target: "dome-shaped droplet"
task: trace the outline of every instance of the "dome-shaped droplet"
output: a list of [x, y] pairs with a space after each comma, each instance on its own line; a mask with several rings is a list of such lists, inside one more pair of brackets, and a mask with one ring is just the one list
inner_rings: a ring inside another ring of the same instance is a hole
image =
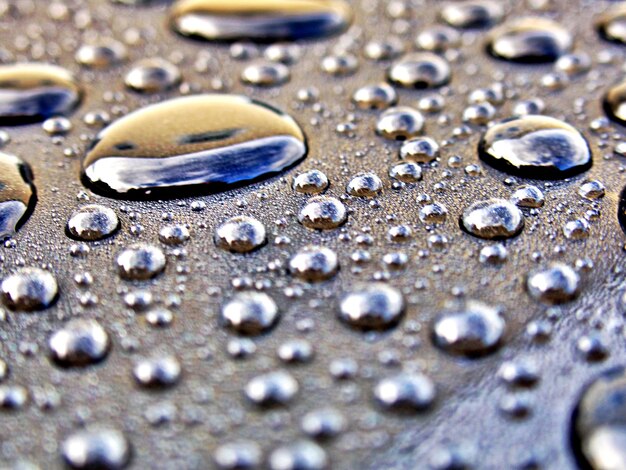
[[394, 88], [387, 84], [379, 84], [362, 87], [355, 91], [352, 97], [353, 102], [360, 108], [372, 110], [377, 109], [385, 109], [395, 104], [398, 99], [397, 94]]
[[339, 318], [351, 326], [364, 330], [377, 329], [382, 330], [387, 329], [397, 324], [403, 315], [405, 307], [404, 299], [400, 291], [393, 287], [380, 283], [371, 283], [363, 286], [348, 293], [341, 298]]
[[277, 86], [286, 83], [290, 78], [290, 72], [288, 67], [282, 63], [268, 62], [258, 62], [248, 65], [243, 71], [241, 77], [241, 81], [246, 84], [266, 87]]
[[30, 212], [34, 206], [36, 198], [31, 169], [27, 163], [15, 156], [0, 152], [0, 241], [15, 234], [18, 229], [27, 219]]
[[314, 442], [306, 440], [301, 440], [293, 443], [281, 446], [277, 448], [270, 454], [269, 461], [269, 470], [324, 470], [329, 468], [329, 459], [326, 452], [321, 446]]
[[243, 253], [252, 251], [261, 247], [267, 242], [266, 231], [265, 227], [261, 222], [254, 218], [246, 216], [235, 216], [225, 221], [217, 227], [215, 234], [215, 242], [218, 247], [233, 252]]
[[70, 235], [78, 240], [93, 241], [102, 239], [111, 236], [119, 227], [119, 220], [115, 212], [110, 208], [100, 205], [93, 204], [81, 207], [79, 210], [73, 213], [68, 222], [67, 228]]
[[136, 91], [144, 93], [156, 93], [166, 91], [178, 85], [182, 81], [182, 76], [178, 67], [170, 62], [160, 58], [149, 58], [142, 60], [135, 64], [125, 77], [125, 82], [126, 86]]
[[107, 356], [110, 346], [110, 342], [108, 334], [96, 320], [77, 319], [71, 321], [61, 329], [57, 331], [50, 337], [49, 342], [50, 353], [53, 360], [59, 364], [65, 366], [83, 366], [99, 362]]
[[427, 137], [419, 137], [408, 140], [401, 145], [400, 152], [400, 157], [404, 160], [421, 163], [428, 163], [436, 159], [439, 154], [439, 145], [434, 139]]
[[299, 385], [295, 378], [289, 373], [282, 371], [276, 371], [260, 375], [255, 377], [249, 381], [245, 388], [245, 393], [248, 399], [254, 403], [262, 406], [285, 405], [294, 399], [299, 389]]
[[549, 304], [561, 304], [572, 300], [576, 298], [579, 292], [580, 278], [574, 269], [569, 266], [564, 264], [557, 263], [547, 268], [538, 270], [530, 273], [527, 279], [527, 288], [530, 295], [534, 298], [542, 302]]
[[213, 452], [213, 458], [217, 466], [221, 470], [253, 470], [261, 467], [263, 459], [262, 451], [259, 445], [252, 441], [233, 441], [221, 445]]
[[493, 56], [504, 60], [523, 63], [541, 63], [554, 62], [561, 56], [569, 52], [573, 45], [573, 39], [570, 33], [562, 26], [552, 20], [541, 18], [522, 18], [500, 26], [491, 31], [488, 40], [487, 49]]
[[345, 205], [339, 200], [333, 197], [323, 196], [317, 196], [310, 199], [298, 214], [298, 219], [301, 224], [308, 228], [320, 230], [327, 230], [336, 228], [342, 225], [347, 219], [347, 211]]
[[126, 60], [128, 53], [125, 45], [117, 41], [110, 40], [95, 44], [85, 44], [78, 49], [75, 56], [76, 61], [83, 66], [96, 69], [105, 69], [118, 64]]
[[101, 469], [106, 470], [119, 470], [124, 468], [129, 464], [131, 453], [130, 444], [122, 432], [114, 429], [100, 429], [92, 428], [78, 431], [68, 437], [63, 441], [61, 451], [66, 464], [72, 469], [83, 470]]
[[598, 377], [585, 388], [573, 413], [571, 425], [571, 439], [576, 456], [581, 459], [581, 468], [587, 468], [597, 470], [617, 470], [626, 468], [626, 401], [626, 374], [623, 367], [618, 367], [609, 370]]
[[148, 358], [143, 358], [136, 363], [133, 368], [133, 374], [135, 379], [140, 386], [148, 388], [164, 388], [173, 386], [178, 382], [182, 373], [182, 369], [180, 363], [176, 357], [172, 355], [165, 355]]
[[190, 231], [187, 225], [179, 224], [164, 226], [159, 232], [159, 241], [165, 244], [174, 246], [183, 244], [190, 239], [191, 235]]
[[369, 198], [374, 197], [382, 191], [383, 185], [382, 181], [375, 173], [362, 173], [352, 178], [348, 184], [346, 191], [349, 194], [356, 197], [362, 197]]
[[313, 246], [309, 246], [302, 249], [291, 258], [289, 265], [291, 272], [296, 276], [307, 281], [319, 281], [328, 279], [335, 275], [338, 269], [338, 261], [337, 254], [329, 248]]
[[50, 272], [37, 268], [22, 268], [14, 274], [7, 276], [2, 280], [1, 287], [4, 303], [11, 309], [22, 311], [32, 311], [45, 309], [49, 307], [56, 301], [58, 293], [58, 287], [56, 279]]
[[519, 207], [532, 208], [538, 208], [544, 206], [545, 198], [543, 192], [537, 187], [533, 185], [523, 185], [516, 189], [511, 196], [511, 201]]
[[596, 27], [600, 35], [606, 40], [621, 44], [626, 44], [626, 5], [622, 4], [617, 4], [617, 5], [610, 7], [596, 19]]
[[429, 52], [411, 53], [402, 58], [392, 66], [388, 73], [388, 80], [393, 84], [407, 88], [414, 88], [419, 89], [440, 87], [448, 83], [451, 77], [451, 70], [450, 66], [446, 60], [440, 56]]
[[460, 43], [460, 34], [454, 29], [450, 27], [442, 25], [434, 25], [420, 32], [416, 38], [415, 42], [419, 49], [437, 52], [443, 52], [450, 48], [457, 47]]
[[482, 28], [490, 26], [502, 20], [504, 13], [504, 9], [501, 3], [491, 0], [472, 0], [461, 2], [450, 2], [443, 7], [440, 13], [442, 20], [452, 26], [459, 28]]
[[489, 128], [481, 140], [479, 146], [480, 157], [492, 166], [517, 176], [539, 179], [562, 179], [583, 172], [591, 166], [592, 160], [591, 150], [586, 140], [580, 132], [569, 124], [551, 117], [531, 115], [504, 121]]
[[322, 172], [318, 170], [310, 170], [296, 176], [293, 181], [293, 187], [295, 191], [305, 194], [317, 194], [323, 192], [330, 184], [327, 176]]
[[412, 162], [404, 162], [393, 166], [390, 170], [389, 175], [393, 178], [405, 183], [416, 183], [422, 179], [422, 170], [420, 166], [416, 163]]
[[276, 323], [279, 318], [279, 311], [277, 306], [273, 299], [265, 293], [259, 292], [243, 292], [237, 294], [222, 307], [221, 316], [224, 323], [233, 330], [241, 334], [250, 335], [257, 335], [268, 330]]
[[165, 269], [166, 263], [166, 259], [163, 252], [160, 248], [150, 245], [140, 244], [123, 250], [117, 257], [117, 265], [119, 269], [120, 276], [126, 279], [133, 280], [146, 280], [157, 276]]
[[436, 390], [434, 384], [429, 378], [422, 374], [413, 374], [403, 373], [391, 377], [380, 380], [375, 386], [374, 391], [374, 396], [378, 404], [386, 409], [396, 411], [419, 411], [428, 408], [432, 403], [436, 396]]
[[520, 233], [524, 225], [524, 217], [521, 211], [512, 203], [502, 199], [488, 199], [490, 200], [479, 201], [468, 207], [463, 213], [461, 217], [461, 222], [462, 228], [471, 234], [477, 237], [487, 239], [500, 239], [513, 237]]
[[621, 124], [626, 126], [626, 81], [625, 81], [611, 87], [604, 97], [603, 102], [604, 110], [608, 117]]
[[381, 136], [387, 139], [392, 140], [404, 141], [421, 133], [424, 126], [424, 118], [420, 112], [410, 107], [403, 106], [390, 108], [383, 112], [378, 118], [376, 125], [376, 133]]
[[433, 326], [433, 342], [440, 348], [450, 353], [471, 356], [486, 354], [497, 347], [504, 333], [505, 327], [505, 322], [497, 309], [482, 303], [474, 301], [468, 301], [466, 307], [458, 311], [444, 314], [436, 320]]
[[25, 64], [0, 65], [0, 124], [6, 126], [43, 121], [51, 116], [68, 114], [77, 106], [82, 97], [82, 90], [68, 70], [53, 65], [34, 63], [23, 63]]
[[170, 100], [141, 109], [115, 122], [100, 133], [83, 161], [84, 179], [94, 190], [119, 197], [148, 196], [154, 198], [165, 196], [177, 197], [186, 192], [214, 192], [272, 175], [289, 167], [304, 157], [307, 151], [303, 132], [290, 117], [270, 107], [241, 96], [223, 95], [199, 95]]
[[216, 41], [230, 41], [244, 39], [259, 41], [294, 40], [324, 37], [340, 33], [348, 27], [352, 19], [350, 6], [342, 0], [291, 0], [287, 2], [278, 2], [270, 0], [226, 2], [219, 0], [180, 0], [171, 8], [170, 21], [173, 29], [181, 35]]
[[311, 411], [304, 415], [301, 422], [301, 429], [309, 436], [318, 439], [327, 439], [338, 435], [346, 429], [347, 425], [346, 419], [340, 411], [332, 408], [323, 408]]

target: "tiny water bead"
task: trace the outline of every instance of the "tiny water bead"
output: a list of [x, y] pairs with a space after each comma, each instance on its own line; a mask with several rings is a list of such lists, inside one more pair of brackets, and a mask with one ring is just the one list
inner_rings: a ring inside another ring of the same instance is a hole
[[140, 244], [124, 249], [118, 256], [116, 261], [120, 276], [125, 279], [130, 280], [147, 280], [155, 277], [165, 270], [166, 263], [166, 259], [163, 251], [159, 248], [151, 245], [143, 244]]
[[442, 20], [451, 26], [459, 28], [485, 28], [501, 21], [504, 16], [504, 9], [501, 3], [491, 0], [472, 0], [463, 2], [449, 2], [440, 10], [440, 16]]
[[0, 125], [10, 126], [43, 121], [48, 118], [57, 115], [65, 115], [74, 110], [81, 100], [82, 96], [82, 89], [70, 72], [58, 66], [40, 63], [21, 63], [23, 64], [5, 65], [0, 65]]
[[63, 459], [70, 468], [78, 470], [88, 470], [93, 469], [116, 470], [126, 468], [130, 461], [131, 455], [131, 447], [129, 442], [122, 432], [112, 428], [89, 428], [73, 433], [63, 441], [61, 449]]
[[490, 32], [487, 44], [487, 50], [494, 57], [508, 61], [523, 63], [547, 63], [554, 62], [560, 57], [570, 51], [573, 45], [573, 39], [570, 33], [561, 25], [551, 20], [543, 18], [522, 18], [499, 26]]
[[603, 98], [603, 108], [608, 117], [617, 122], [623, 125], [626, 125], [626, 82], [620, 82], [620, 83], [611, 87]]
[[97, 363], [104, 359], [108, 353], [110, 346], [110, 340], [108, 334], [100, 324], [94, 320], [77, 319], [71, 321], [61, 329], [57, 331], [50, 337], [49, 342], [50, 355], [55, 362], [63, 366], [84, 366]]
[[400, 152], [400, 157], [404, 160], [421, 163], [428, 163], [436, 159], [439, 154], [439, 145], [434, 139], [427, 137], [419, 137], [408, 140], [401, 145]]
[[570, 125], [552, 117], [531, 115], [503, 121], [489, 128], [479, 142], [479, 156], [489, 165], [516, 176], [538, 179], [561, 179], [575, 175], [590, 169], [592, 162], [592, 155], [587, 141], [579, 131]]
[[182, 79], [181, 72], [177, 66], [161, 58], [150, 58], [142, 60], [135, 64], [131, 70], [125, 75], [125, 83], [127, 87], [138, 92], [147, 93], [157, 93], [166, 91], [171, 89], [178, 85]]
[[213, 459], [218, 468], [222, 470], [235, 470], [239, 469], [246, 470], [250, 470], [260, 468], [263, 460], [262, 450], [258, 444], [252, 441], [233, 441], [221, 445], [213, 452]]
[[340, 200], [333, 197], [325, 196], [315, 196], [308, 201], [298, 214], [298, 221], [304, 226], [311, 229], [322, 230], [328, 230], [336, 228], [344, 224], [348, 217], [347, 210], [344, 204]]
[[571, 424], [571, 441], [576, 455], [581, 461], [581, 467], [597, 470], [615, 470], [626, 468], [626, 453], [624, 445], [626, 441], [626, 399], [626, 375], [623, 367], [617, 367], [608, 370], [599, 376], [585, 388], [573, 413]]
[[83, 179], [97, 192], [116, 197], [179, 197], [188, 192], [212, 193], [271, 176], [295, 164], [305, 156], [307, 149], [303, 133], [292, 118], [269, 106], [242, 96], [228, 95], [198, 95], [173, 99], [138, 110], [118, 120], [101, 132], [87, 153], [83, 162]]
[[498, 309], [477, 301], [468, 301], [466, 307], [458, 311], [444, 314], [435, 321], [432, 332], [433, 340], [436, 346], [449, 353], [463, 355], [472, 357], [486, 354], [498, 347], [505, 330], [506, 324]]
[[103, 239], [109, 237], [119, 229], [120, 223], [115, 211], [107, 207], [100, 205], [94, 204], [81, 207], [79, 210], [73, 213], [68, 222], [67, 229], [70, 235], [76, 239], [86, 241], [94, 241]]
[[50, 272], [37, 268], [22, 268], [15, 273], [4, 278], [0, 287], [2, 291], [3, 300], [6, 306], [14, 310], [21, 311], [29, 311], [42, 310], [48, 308], [57, 300], [58, 292], [58, 287], [56, 279]]
[[414, 374], [402, 373], [395, 376], [380, 380], [374, 387], [374, 396], [378, 404], [385, 409], [395, 411], [420, 411], [429, 407], [435, 399], [436, 395], [436, 391], [435, 386], [429, 378], [422, 374]]
[[527, 281], [527, 288], [530, 295], [537, 300], [547, 304], [560, 304], [568, 302], [574, 299], [578, 296], [580, 287], [580, 278], [574, 269], [567, 265], [559, 263], [556, 263], [545, 269], [540, 269], [529, 274]]
[[6, 238], [13, 236], [19, 228], [27, 219], [30, 211], [34, 206], [36, 198], [31, 169], [27, 163], [15, 156], [0, 152], [0, 241]]
[[278, 447], [270, 454], [269, 461], [269, 470], [324, 470], [329, 468], [329, 459], [326, 452], [321, 446], [314, 442], [307, 440], [298, 440], [296, 442]]
[[176, 357], [172, 355], [163, 355], [149, 358], [145, 358], [138, 361], [133, 368], [133, 375], [136, 381], [140, 386], [148, 388], [163, 388], [170, 387], [178, 383], [182, 373], [182, 369], [180, 363]]
[[76, 62], [86, 67], [97, 69], [105, 69], [121, 63], [127, 59], [128, 53], [126, 46], [118, 41], [112, 40], [108, 40], [97, 44], [86, 44], [81, 46], [77, 51], [75, 56]]
[[318, 194], [327, 189], [330, 183], [327, 176], [322, 172], [318, 170], [310, 170], [296, 176], [293, 181], [293, 187], [295, 191], [305, 194]]
[[388, 73], [388, 79], [392, 84], [407, 88], [421, 89], [441, 87], [449, 82], [451, 78], [451, 69], [449, 64], [445, 59], [438, 55], [428, 52], [419, 52], [410, 54], [402, 58], [392, 66]]
[[418, 135], [422, 132], [424, 125], [424, 117], [420, 112], [410, 107], [401, 106], [387, 109], [378, 118], [376, 125], [376, 133], [385, 138], [391, 140], [403, 141]]
[[607, 8], [597, 19], [595, 25], [601, 37], [605, 40], [620, 44], [626, 44], [626, 5], [620, 4], [615, 4], [617, 5]]
[[265, 226], [257, 219], [247, 216], [235, 216], [225, 221], [217, 227], [215, 234], [215, 242], [217, 246], [225, 250], [238, 253], [243, 253], [250, 252], [259, 248], [266, 244], [267, 239]]
[[512, 203], [502, 199], [490, 199], [488, 200], [475, 202], [464, 211], [461, 217], [461, 224], [463, 229], [469, 233], [477, 237], [487, 239], [501, 239], [513, 237], [520, 233], [524, 226], [524, 217], [521, 211]]
[[461, 35], [454, 29], [450, 27], [442, 25], [434, 25], [420, 32], [416, 38], [415, 43], [418, 48], [429, 51], [438, 52], [444, 52], [449, 49], [459, 46], [461, 41]]
[[266, 294], [261, 292], [243, 292], [236, 295], [222, 307], [221, 314], [221, 319], [225, 325], [240, 334], [247, 335], [258, 335], [268, 330], [273, 327], [280, 317], [280, 313], [276, 304], [272, 298]]
[[241, 75], [241, 81], [246, 84], [258, 86], [269, 87], [281, 85], [289, 81], [290, 77], [290, 72], [288, 67], [281, 63], [271, 62], [259, 62], [248, 65], [243, 71]]
[[358, 329], [369, 330], [386, 330], [396, 325], [404, 314], [405, 302], [401, 292], [395, 288], [383, 283], [370, 283], [357, 288], [344, 295], [340, 302], [339, 318], [347, 324]]
[[248, 399], [255, 404], [261, 406], [265, 406], [286, 405], [294, 399], [298, 392], [300, 387], [297, 381], [292, 375], [287, 372], [279, 370], [260, 375], [255, 377], [248, 382], [245, 388], [245, 394]]
[[259, 42], [321, 38], [335, 35], [347, 29], [352, 20], [352, 13], [348, 4], [342, 0], [291, 0], [287, 2], [272, 0], [253, 1], [249, 0], [225, 3], [219, 0], [180, 0], [173, 5], [170, 14], [170, 22], [173, 29], [181, 35], [212, 41], [231, 41], [247, 39]]
[[289, 264], [290, 271], [297, 277], [306, 281], [320, 281], [328, 279], [335, 275], [339, 267], [337, 254], [332, 250], [328, 248], [316, 246], [309, 246], [303, 248], [290, 259]]

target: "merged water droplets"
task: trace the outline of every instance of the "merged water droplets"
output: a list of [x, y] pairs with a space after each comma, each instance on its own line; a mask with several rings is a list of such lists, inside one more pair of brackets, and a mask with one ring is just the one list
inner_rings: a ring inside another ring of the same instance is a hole
[[131, 455], [131, 449], [130, 444], [124, 434], [116, 429], [104, 428], [92, 428], [78, 431], [66, 438], [62, 445], [61, 453], [65, 462], [70, 468], [79, 470], [96, 469], [123, 469], [128, 465]]
[[285, 2], [272, 0], [229, 2], [225, 3], [219, 0], [179, 0], [172, 8], [170, 15], [170, 22], [175, 31], [183, 35], [207, 40], [226, 41], [245, 39], [260, 41], [293, 40], [325, 37], [339, 33], [348, 27], [352, 19], [350, 6], [342, 0], [292, 0]]
[[492, 166], [517, 176], [539, 179], [561, 179], [578, 174], [589, 169], [592, 163], [592, 155], [587, 141], [578, 130], [566, 123], [551, 117], [532, 115], [506, 120], [489, 128], [480, 141], [479, 148], [480, 157]]
[[0, 66], [0, 125], [10, 126], [42, 121], [52, 116], [68, 114], [78, 105], [82, 97], [82, 90], [70, 72], [58, 66], [36, 63], [23, 63], [25, 64], [5, 65]]
[[374, 396], [379, 405], [386, 409], [396, 411], [419, 411], [429, 407], [436, 397], [436, 390], [434, 384], [429, 378], [422, 374], [409, 374], [403, 373], [395, 376], [383, 379], [377, 383], [374, 389]]
[[292, 375], [287, 372], [279, 370], [260, 375], [249, 381], [245, 389], [245, 394], [249, 400], [258, 405], [263, 406], [286, 405], [294, 399], [300, 388], [298, 382]]
[[83, 366], [96, 363], [104, 359], [108, 353], [110, 346], [110, 340], [108, 334], [104, 329], [97, 321], [93, 320], [76, 319], [71, 321], [61, 329], [55, 332], [49, 339], [49, 348], [52, 359], [57, 363], [64, 366]]
[[495, 57], [508, 61], [524, 63], [546, 63], [553, 62], [570, 51], [573, 45], [573, 39], [569, 31], [554, 21], [543, 18], [522, 18], [500, 26], [491, 31], [487, 45], [487, 50]]
[[95, 191], [118, 197], [179, 197], [186, 192], [215, 192], [263, 178], [284, 170], [302, 159], [307, 151], [304, 136], [298, 126], [291, 118], [268, 106], [240, 96], [218, 95], [200, 95], [169, 100], [137, 111], [119, 120], [103, 130], [88, 152], [83, 162], [83, 178]]
[[19, 228], [26, 220], [35, 203], [36, 198], [35, 193], [35, 188], [32, 181], [33, 179], [31, 170], [27, 163], [15, 156], [0, 152], [0, 241], [6, 238], [14, 235]]

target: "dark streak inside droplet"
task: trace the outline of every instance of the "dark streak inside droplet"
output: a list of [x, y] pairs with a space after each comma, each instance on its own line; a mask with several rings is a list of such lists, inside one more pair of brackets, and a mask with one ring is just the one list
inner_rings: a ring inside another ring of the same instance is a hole
[[192, 134], [183, 136], [179, 138], [177, 143], [181, 145], [189, 144], [193, 144], [218, 141], [225, 140], [234, 136], [242, 132], [242, 129], [228, 129], [217, 131], [210, 131], [198, 134]]

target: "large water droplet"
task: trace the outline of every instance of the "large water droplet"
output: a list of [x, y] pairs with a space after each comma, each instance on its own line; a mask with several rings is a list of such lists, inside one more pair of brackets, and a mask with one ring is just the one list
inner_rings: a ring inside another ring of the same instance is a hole
[[622, 82], [611, 87], [603, 98], [603, 106], [607, 116], [623, 125], [626, 125], [626, 82]]
[[596, 27], [601, 37], [609, 41], [622, 44], [626, 44], [626, 5], [622, 4], [618, 4], [610, 8], [598, 17], [596, 23]]
[[292, 40], [324, 37], [339, 33], [348, 27], [352, 19], [351, 9], [347, 3], [341, 0], [291, 0], [287, 2], [272, 0], [248, 0], [233, 2], [226, 2], [219, 0], [180, 0], [173, 6], [170, 16], [171, 27], [181, 35], [208, 40], [229, 41], [244, 39], [259, 41]]
[[32, 174], [29, 166], [23, 161], [17, 157], [0, 152], [0, 240], [14, 235], [17, 230], [26, 220], [35, 203], [35, 188], [32, 183]]
[[213, 95], [200, 95], [175, 99], [141, 109], [119, 120], [102, 131], [88, 152], [83, 163], [84, 179], [95, 191], [118, 197], [180, 197], [182, 193], [215, 192], [270, 176], [291, 166], [303, 158], [307, 150], [304, 134], [292, 118], [267, 105], [239, 96]]
[[523, 18], [495, 28], [490, 34], [487, 45], [487, 49], [493, 56], [504, 60], [523, 63], [542, 63], [553, 62], [572, 49], [573, 41], [571, 34], [559, 24], [551, 20], [540, 18]]
[[565, 122], [549, 117], [532, 115], [504, 121], [491, 127], [484, 135], [479, 145], [480, 157], [492, 166], [514, 175], [538, 179], [561, 179], [580, 173], [590, 168], [592, 161], [591, 151], [587, 142], [579, 131]]
[[0, 66], [0, 125], [17, 125], [42, 121], [52, 116], [66, 114], [72, 111], [78, 104], [82, 96], [81, 89], [70, 72], [60, 67], [46, 64], [30, 63], [24, 64], [6, 65]]

